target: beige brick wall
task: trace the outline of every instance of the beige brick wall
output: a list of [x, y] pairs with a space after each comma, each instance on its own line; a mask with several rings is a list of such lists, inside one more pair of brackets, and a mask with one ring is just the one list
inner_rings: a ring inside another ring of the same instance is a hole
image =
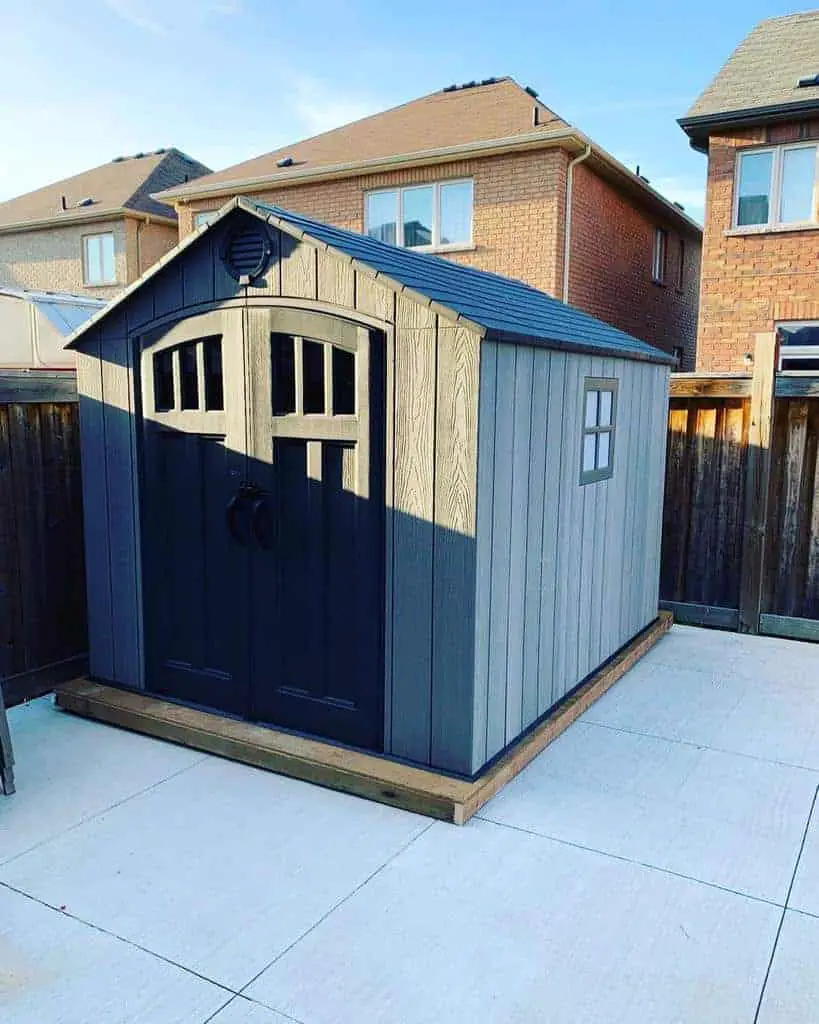
[[[121, 218], [107, 221], [73, 225], [6, 235], [0, 234], [0, 286], [68, 292], [106, 299], [114, 296], [175, 245], [178, 237], [176, 226], [144, 223], [132, 218]], [[84, 283], [82, 237], [87, 234], [114, 233], [117, 284], [103, 286], [89, 286]], [[139, 224], [139, 249], [136, 243]]]
[[[476, 246], [470, 251], [445, 253], [448, 259], [522, 280], [550, 292], [556, 289], [558, 253], [562, 240], [558, 211], [563, 202], [567, 156], [563, 151], [554, 150], [535, 154], [510, 155], [480, 160], [468, 160], [439, 166], [409, 169], [318, 184], [308, 184], [252, 194], [254, 200], [270, 202], [296, 212], [358, 232], [364, 230], [364, 195], [368, 190], [471, 176], [474, 183], [473, 239]], [[192, 231], [194, 212], [218, 208], [227, 201], [223, 198], [199, 201], [178, 208], [180, 239]]]
[[761, 234], [727, 235], [732, 225], [736, 150], [749, 146], [819, 138], [819, 120], [755, 128], [712, 136], [709, 142], [708, 180], [698, 339], [697, 369], [706, 372], [730, 372], [744, 369], [744, 354], [754, 350], [754, 334], [773, 330], [775, 322], [783, 320], [819, 319], [819, 232], [812, 230], [779, 231]]

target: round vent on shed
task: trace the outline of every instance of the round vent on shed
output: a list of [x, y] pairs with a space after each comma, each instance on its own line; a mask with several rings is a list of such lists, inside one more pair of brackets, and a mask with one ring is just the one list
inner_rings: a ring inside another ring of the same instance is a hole
[[228, 238], [224, 247], [223, 258], [228, 272], [238, 280], [245, 278], [252, 279], [261, 276], [267, 268], [271, 253], [271, 242], [264, 229], [254, 226], [247, 226], [234, 231]]

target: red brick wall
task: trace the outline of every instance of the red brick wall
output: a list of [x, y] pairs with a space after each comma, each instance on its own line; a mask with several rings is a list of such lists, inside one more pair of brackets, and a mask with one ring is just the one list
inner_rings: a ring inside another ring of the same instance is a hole
[[[680, 255], [680, 233], [671, 225], [642, 210], [589, 168], [581, 164], [574, 169], [572, 231], [572, 247], [569, 278], [569, 303], [669, 352], [677, 345], [684, 349], [682, 369], [693, 369], [694, 363], [700, 259], [700, 241], [696, 234], [685, 235], [685, 262], [682, 291], [677, 287]], [[662, 285], [652, 282], [654, 233], [656, 226], [667, 230], [666, 271]]]
[[709, 141], [709, 160], [698, 344], [697, 369], [706, 372], [730, 372], [744, 369], [744, 354], [753, 351], [755, 333], [772, 331], [777, 320], [819, 320], [819, 232], [812, 230], [782, 230], [726, 235], [732, 228], [734, 177], [737, 150], [748, 146], [819, 138], [819, 121], [751, 128], [712, 136]]

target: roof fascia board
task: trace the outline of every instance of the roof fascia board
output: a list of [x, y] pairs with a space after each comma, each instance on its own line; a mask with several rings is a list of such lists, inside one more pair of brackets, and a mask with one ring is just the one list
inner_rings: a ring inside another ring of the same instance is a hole
[[819, 114], [819, 96], [809, 100], [733, 110], [679, 118], [677, 123], [693, 140], [706, 137], [711, 129], [720, 129], [747, 126], [758, 123], [765, 123], [781, 121], [813, 112]]
[[120, 207], [103, 211], [92, 211], [80, 213], [73, 213], [68, 217], [55, 216], [0, 225], [0, 235], [22, 233], [57, 227], [69, 227], [76, 224], [82, 225], [92, 223], [118, 219], [128, 217], [152, 223], [166, 224], [170, 226], [178, 226], [177, 218], [157, 215]]

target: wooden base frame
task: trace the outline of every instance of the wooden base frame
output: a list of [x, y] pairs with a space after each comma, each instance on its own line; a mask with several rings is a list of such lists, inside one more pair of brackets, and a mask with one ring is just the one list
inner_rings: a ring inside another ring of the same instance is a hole
[[161, 699], [80, 679], [56, 687], [57, 705], [70, 712], [286, 775], [461, 825], [471, 817], [634, 665], [669, 629], [673, 620], [671, 613], [661, 612], [659, 617], [490, 764], [473, 780], [459, 779], [362, 752], [174, 704]]

